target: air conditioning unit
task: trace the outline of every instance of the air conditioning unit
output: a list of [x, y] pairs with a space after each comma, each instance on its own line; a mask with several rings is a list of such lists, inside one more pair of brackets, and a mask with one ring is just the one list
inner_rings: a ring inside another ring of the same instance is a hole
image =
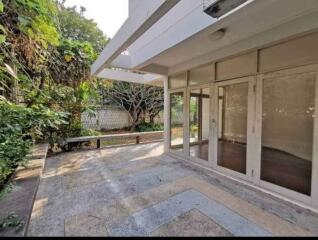
[[249, 0], [219, 0], [207, 6], [204, 6], [204, 12], [214, 18], [218, 18], [222, 16], [236, 8], [244, 3], [248, 1]]

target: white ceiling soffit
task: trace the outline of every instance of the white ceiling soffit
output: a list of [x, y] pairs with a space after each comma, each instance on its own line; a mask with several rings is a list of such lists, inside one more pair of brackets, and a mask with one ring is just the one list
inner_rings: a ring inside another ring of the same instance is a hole
[[152, 82], [158, 82], [163, 80], [163, 78], [161, 75], [149, 74], [140, 74], [128, 71], [120, 70], [107, 69], [103, 69], [98, 75], [97, 73], [97, 77], [105, 79], [112, 80], [122, 81], [135, 83], [152, 85]]
[[286, 22], [278, 26], [256, 34], [252, 36], [248, 36], [223, 47], [210, 51], [206, 51], [206, 53], [192, 58], [179, 64], [173, 66], [169, 68], [168, 75], [172, 75], [176, 73], [180, 72], [203, 65], [207, 63], [217, 61], [221, 59], [239, 54], [243, 52], [247, 52], [253, 50], [280, 42], [283, 39], [288, 39], [303, 35], [308, 33], [317, 31], [318, 27], [318, 9], [315, 11], [304, 16], [300, 16], [291, 21]]
[[134, 42], [164, 15], [181, 0], [154, 0], [149, 7], [148, 11], [143, 11], [137, 12], [132, 16], [128, 18], [110, 42], [105, 48], [99, 57], [91, 67], [91, 75], [96, 75], [97, 74], [106, 67], [110, 65], [115, 58], [116, 58]]
[[[195, 34], [176, 44], [171, 43], [174, 41], [176, 42], [179, 35], [178, 30], [182, 32], [191, 31], [192, 26], [188, 21], [190, 18], [194, 22], [198, 21], [199, 16], [193, 17], [191, 13], [182, 21], [178, 23], [180, 26], [176, 25], [177, 29], [171, 30], [169, 34], [163, 33], [160, 36], [143, 48], [143, 51], [139, 51], [131, 56], [132, 63], [137, 65], [135, 69], [141, 69], [151, 64], [155, 64], [169, 68], [169, 74], [174, 73], [170, 69], [190, 61], [195, 58], [199, 58], [207, 53], [211, 53], [210, 58], [214, 51], [219, 51], [227, 48], [233, 44], [242, 40], [249, 41], [258, 34], [264, 33], [274, 29], [279, 26], [299, 18], [308, 16], [318, 9], [318, 0], [305, 0], [301, 1], [297, 0], [255, 0], [247, 2], [241, 7], [221, 18]], [[226, 29], [225, 35], [221, 40], [214, 41], [209, 38], [210, 34], [222, 28]], [[285, 37], [285, 35], [277, 33], [276, 37]], [[297, 34], [298, 28], [293, 30]], [[175, 10], [173, 8], [167, 15]], [[314, 21], [314, 23], [318, 24], [318, 21]], [[217, 56], [221, 58], [227, 56]]]
[[[177, 6], [172, 9], [146, 32], [133, 44], [129, 47], [129, 51], [131, 58], [132, 68], [141, 69], [150, 63], [151, 63], [151, 59], [157, 56], [163, 52], [167, 51], [196, 34], [209, 27], [214, 25], [240, 9], [253, 2], [255, 0], [250, 0], [238, 7], [230, 11], [221, 17], [219, 18], [213, 18], [204, 12], [204, 6], [206, 6], [217, 1], [217, 0], [204, 1], [182, 0]], [[169, 66], [169, 65], [161, 63], [157, 65]]]

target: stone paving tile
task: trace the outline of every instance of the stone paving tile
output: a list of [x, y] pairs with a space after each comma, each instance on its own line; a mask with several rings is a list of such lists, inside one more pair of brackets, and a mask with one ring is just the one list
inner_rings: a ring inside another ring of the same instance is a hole
[[180, 216], [168, 223], [161, 226], [150, 234], [151, 236], [158, 237], [167, 237], [171, 236], [182, 237], [189, 237], [193, 236], [202, 237], [209, 236], [214, 237], [218, 236], [222, 237], [233, 236], [233, 235], [218, 224], [202, 213], [198, 210], [194, 209]]
[[[267, 212], [257, 207], [214, 186], [196, 177], [189, 176], [175, 181], [149, 190], [134, 196], [126, 198], [118, 202], [114, 205], [104, 206], [98, 206], [94, 209], [69, 219], [67, 221], [73, 221], [77, 218], [89, 218], [90, 215], [101, 218], [105, 223], [109, 225], [145, 208], [147, 208], [173, 196], [178, 193], [191, 189], [194, 189], [203, 193], [210, 198], [223, 204], [227, 207], [241, 215], [247, 218], [251, 221], [261, 226], [268, 231], [277, 236], [310, 236], [313, 234], [273, 214]], [[77, 226], [80, 228], [83, 226]]]
[[[46, 233], [44, 224], [43, 223], [52, 218], [60, 219], [64, 219], [87, 210], [97, 205], [105, 204], [109, 204], [119, 199], [148, 190], [149, 189], [177, 179], [189, 174], [189, 171], [185, 171], [181, 170], [177, 171], [173, 168], [166, 166], [160, 166], [151, 168], [136, 174], [127, 175], [116, 179], [108, 180], [84, 186], [75, 192], [69, 192], [65, 191], [63, 194], [55, 195], [56, 191], [52, 189], [49, 190], [52, 196], [48, 198], [47, 203], [43, 206], [41, 211], [33, 210], [29, 231], [31, 235], [36, 235], [42, 232]], [[38, 228], [32, 227], [40, 223], [43, 227], [40, 232], [32, 230]], [[37, 198], [37, 201], [41, 201], [43, 198]]]
[[[318, 235], [318, 214], [309, 210], [277, 198], [273, 196], [232, 180], [223, 176], [193, 165], [184, 161], [177, 162], [173, 162], [172, 165], [187, 169], [193, 171], [193, 175], [194, 175], [207, 182], [209, 186], [214, 186], [225, 191], [230, 195], [242, 200], [241, 202], [250, 203], [254, 206], [254, 209], [260, 209], [267, 213], [269, 213], [273, 216], [277, 216], [277, 219], [283, 220], [289, 223], [298, 230], [292, 231], [290, 233], [302, 236], [313, 235], [311, 234]], [[278, 230], [276, 225], [276, 231], [283, 236], [289, 236], [288, 229], [281, 228], [281, 230]], [[274, 226], [273, 222], [265, 220], [269, 225]], [[264, 221], [262, 217], [259, 221]]]
[[[69, 153], [62, 156], [54, 157], [52, 162], [47, 164], [34, 207], [28, 234], [30, 236], [98, 236], [134, 234], [141, 235], [148, 235], [160, 232], [164, 235], [173, 235], [178, 226], [187, 226], [191, 221], [193, 228], [182, 232], [190, 234], [200, 230], [204, 226], [200, 223], [205, 216], [209, 218], [210, 229], [214, 229], [216, 234], [223, 230], [236, 235], [248, 235], [307, 236], [313, 234], [303, 226], [309, 218], [309, 226], [310, 230], [318, 224], [310, 221], [318, 218], [311, 214], [300, 212], [304, 220], [290, 221], [290, 218], [299, 216], [294, 212], [290, 215], [278, 214], [271, 210], [281, 206], [285, 211], [293, 206], [274, 199], [264, 194], [227, 179], [175, 159], [159, 154], [163, 151], [162, 144], [148, 144], [137, 146], [82, 152]], [[173, 200], [176, 196], [186, 192], [192, 192], [191, 196], [182, 196], [198, 202], [199, 206], [187, 208], [187, 200], [185, 206], [177, 208], [178, 204], [168, 204], [172, 210], [166, 211], [167, 207], [162, 211], [152, 211], [163, 204]], [[234, 229], [225, 228], [228, 221], [235, 221], [231, 224]], [[128, 224], [128, 230], [122, 231], [121, 226]], [[179, 214], [172, 214], [181, 208]], [[224, 213], [232, 217], [224, 218]], [[270, 209], [268, 204], [273, 204]]]
[[[71, 223], [66, 225], [66, 231], [76, 234], [77, 229], [85, 227], [77, 223], [86, 222], [84, 221], [90, 222], [90, 215], [98, 218], [107, 225], [111, 225], [115, 222], [128, 217], [130, 215], [145, 208], [147, 208], [171, 197], [176, 194], [188, 189], [187, 183], [188, 177], [182, 178], [170, 183], [159, 186], [138, 194], [130, 197], [125, 198], [110, 205], [102, 205], [95, 208], [72, 217], [66, 220], [66, 223]], [[72, 226], [72, 229], [68, 229], [68, 226]], [[77, 219], [81, 219], [81, 221], [77, 221]], [[86, 219], [85, 221], [82, 219]]]
[[148, 168], [151, 168], [157, 166], [161, 163], [159, 159], [151, 158], [153, 159], [141, 160], [136, 160], [127, 162], [119, 163], [111, 165], [106, 168], [102, 168], [99, 170], [101, 174], [106, 179], [108, 179], [122, 176], [131, 174], [132, 173], [136, 173], [144, 170]]
[[108, 236], [109, 234], [107, 228], [103, 221], [99, 218], [94, 216], [88, 216], [88, 218], [78, 218], [77, 217], [75, 221], [66, 221], [65, 224], [65, 236], [70, 237], [89, 237]]
[[173, 219], [193, 209], [197, 209], [206, 214], [211, 219], [219, 224], [233, 235], [238, 236], [271, 236], [271, 234], [257, 225], [253, 223], [222, 205], [208, 198], [202, 194], [193, 190], [190, 190], [176, 195], [160, 203], [149, 208], [147, 208], [130, 216], [123, 221], [117, 222], [108, 227], [111, 236], [148, 236], [161, 225], [168, 223]]
[[145, 160], [138, 160], [127, 163], [128, 162], [117, 163], [108, 167], [103, 166], [98, 168], [79, 169], [76, 171], [65, 173], [59, 175], [53, 176], [49, 174], [45, 174], [42, 179], [41, 185], [38, 191], [38, 197], [43, 198], [49, 196], [53, 191], [56, 196], [63, 194], [70, 191], [76, 191], [76, 188], [79, 188], [89, 184], [91, 184], [102, 181], [106, 179], [110, 179], [139, 172], [155, 166], [160, 164], [160, 159], [153, 159]]
[[194, 189], [204, 194], [208, 197], [223, 204], [229, 208], [253, 222], [261, 226], [272, 233], [276, 236], [311, 236], [314, 234], [304, 229], [283, 219], [274, 214], [268, 212], [262, 209], [257, 207], [253, 204], [235, 196], [199, 178], [191, 178], [189, 185]]

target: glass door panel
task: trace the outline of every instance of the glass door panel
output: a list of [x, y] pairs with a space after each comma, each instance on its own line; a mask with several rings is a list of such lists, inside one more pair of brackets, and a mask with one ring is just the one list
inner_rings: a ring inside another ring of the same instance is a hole
[[313, 149], [313, 139], [315, 108], [315, 95], [316, 73], [303, 73], [265, 79], [263, 80], [262, 127], [262, 142], [261, 165], [261, 180], [269, 182], [298, 192], [307, 195], [311, 195], [311, 188]]
[[217, 162], [218, 166], [244, 174], [246, 174], [247, 164], [247, 130], [248, 108], [248, 102], [249, 82], [242, 82], [229, 85], [218, 86], [218, 140], [217, 149], [218, 147]]
[[191, 91], [190, 100], [190, 130], [190, 146], [191, 144], [192, 143], [198, 143], [199, 139], [199, 98], [200, 90], [193, 90]]
[[189, 138], [190, 144], [190, 156], [198, 158], [203, 160], [208, 161], [209, 137], [209, 125], [210, 103], [210, 88], [203, 88], [201, 89], [191, 90], [190, 95], [190, 106], [189, 104], [190, 114], [189, 113], [190, 118], [189, 122], [190, 134]]
[[183, 127], [184, 123], [184, 93], [182, 92], [178, 92], [174, 93], [170, 93], [170, 108], [171, 109], [170, 114], [170, 148], [174, 150], [183, 151], [184, 144], [183, 141], [184, 131]]

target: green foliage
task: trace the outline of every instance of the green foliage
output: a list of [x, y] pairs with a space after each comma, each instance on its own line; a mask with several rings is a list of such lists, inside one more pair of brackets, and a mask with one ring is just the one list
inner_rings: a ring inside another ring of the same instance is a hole
[[16, 232], [18, 232], [22, 229], [24, 225], [24, 221], [19, 218], [15, 213], [11, 213], [5, 218], [0, 220], [0, 232], [3, 231], [8, 228], [14, 228]]
[[57, 9], [55, 3], [50, 0], [14, 0], [15, 4], [13, 6], [18, 9], [19, 13], [19, 28], [26, 34], [31, 38], [41, 42], [44, 47], [48, 47], [48, 44], [55, 46], [59, 45], [59, 35], [56, 27], [55, 18], [57, 13]]
[[[66, 8], [62, 4], [52, 0], [0, 0], [4, 2], [4, 14], [0, 16], [0, 23], [5, 24], [8, 35], [7, 40], [4, 44], [4, 48], [0, 48], [0, 90], [4, 90], [4, 97], [13, 102], [24, 102], [28, 109], [35, 109], [38, 115], [34, 115], [32, 120], [42, 129], [33, 129], [31, 134], [34, 140], [49, 138], [50, 142], [75, 134], [80, 134], [81, 127], [79, 121], [81, 112], [92, 109], [98, 98], [94, 81], [90, 76], [90, 66], [98, 54], [92, 46], [98, 44], [106, 45], [107, 39], [92, 20], [85, 19], [82, 13], [78, 13], [74, 10]], [[52, 124], [66, 118], [69, 123], [67, 130], [65, 124], [60, 124], [57, 130]], [[67, 22], [75, 18], [81, 21], [86, 27], [80, 28], [82, 23], [66, 26]], [[50, 119], [55, 119], [44, 127], [45, 123], [36, 121], [46, 115]], [[80, 33], [76, 38], [70, 37], [72, 30]], [[61, 112], [68, 113], [66, 117], [62, 116]], [[84, 36], [90, 36], [86, 40]]]
[[84, 8], [81, 8], [81, 12], [77, 12], [76, 7], [67, 8], [60, 3], [60, 10], [58, 14], [58, 18], [59, 20], [61, 33], [63, 38], [73, 41], [78, 42], [87, 42], [91, 43], [96, 53], [100, 53], [108, 42], [107, 38], [102, 31], [98, 28], [96, 23], [93, 20], [84, 18], [84, 12], [85, 12]]
[[144, 122], [140, 124], [136, 127], [136, 131], [139, 132], [144, 132], [159, 131], [163, 131], [164, 129], [164, 128], [163, 124], [155, 123], [148, 123]]
[[106, 99], [113, 104], [116, 105], [126, 111], [130, 116], [131, 122], [130, 131], [134, 131], [137, 126], [146, 120], [147, 115], [152, 123], [155, 117], [163, 110], [164, 106], [164, 89], [160, 87], [141, 84], [116, 81], [109, 83], [109, 81], [104, 81], [99, 84], [100, 93], [105, 101]]
[[[27, 123], [24, 119], [28, 113], [16, 106], [12, 106], [2, 101], [0, 104], [0, 167], [0, 184], [3, 184], [7, 178], [14, 170], [18, 166], [24, 163], [25, 156], [29, 153], [31, 145], [31, 140], [26, 138], [25, 134], [23, 131], [23, 127], [29, 128], [31, 123]], [[23, 121], [20, 126], [19, 121]]]
[[101, 133], [92, 129], [87, 129], [83, 128], [81, 131], [81, 136], [97, 136], [101, 135]]
[[[5, 42], [6, 38], [5, 37], [5, 33], [6, 31], [3, 25], [0, 24], [0, 45]], [[0, 12], [1, 14], [4, 10], [4, 6], [2, 2], [2, 0], [0, 0]]]
[[68, 137], [74, 137], [83, 136], [88, 133], [83, 127], [81, 121], [81, 113], [85, 111], [94, 112], [95, 108], [97, 107], [96, 102], [98, 102], [99, 96], [95, 86], [94, 82], [84, 82], [74, 89], [74, 88], [62, 85], [58, 85], [53, 89], [43, 93], [36, 101], [34, 104], [36, 105], [41, 104], [49, 106], [49, 108], [57, 112], [64, 112], [68, 113], [65, 118], [68, 124], [64, 124], [55, 129], [51, 128], [51, 129], [45, 131], [45, 135], [49, 137], [47, 139], [52, 145], [57, 143], [63, 148], [63, 140]]
[[[92, 20], [85, 19], [83, 14], [66, 8], [55, 0], [0, 0], [0, 186], [4, 183], [17, 166], [25, 163], [25, 157], [29, 152], [33, 143], [43, 141], [61, 144], [64, 138], [74, 136], [80, 136], [84, 134], [91, 134], [81, 126], [81, 113], [85, 111], [92, 111], [98, 100], [95, 84], [95, 79], [90, 79], [90, 65], [96, 59], [97, 53], [106, 43], [107, 39]], [[67, 22], [74, 19], [73, 23]], [[79, 33], [76, 37], [75, 32]]]
[[66, 113], [56, 112], [40, 105], [29, 108], [23, 106], [10, 103], [6, 101], [0, 101], [0, 184], [2, 184], [13, 171], [16, 167], [25, 163], [25, 157], [29, 152], [33, 142], [38, 141], [46, 140], [51, 136], [44, 133], [56, 131], [62, 125], [66, 125]]
[[11, 191], [12, 193], [12, 191], [15, 186], [15, 184], [11, 182], [7, 183], [5, 187], [0, 191], [0, 201], [6, 197]]

